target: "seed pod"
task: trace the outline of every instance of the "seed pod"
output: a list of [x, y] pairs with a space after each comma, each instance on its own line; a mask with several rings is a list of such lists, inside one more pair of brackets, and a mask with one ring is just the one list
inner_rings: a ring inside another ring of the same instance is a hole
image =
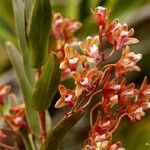
[[50, 105], [53, 98], [57, 90], [59, 84], [60, 78], [60, 74], [59, 63], [57, 58], [55, 54], [51, 54], [46, 64], [43, 69], [41, 76], [37, 82], [34, 92], [33, 91], [32, 102], [31, 100], [33, 108], [37, 110], [42, 111], [46, 110]]
[[30, 50], [29, 53], [29, 57], [30, 63], [33, 68], [40, 68], [45, 62], [48, 55], [48, 47], [50, 31], [51, 21], [52, 15], [51, 8], [49, 0], [36, 0], [35, 3], [31, 20], [29, 31], [29, 37], [28, 41]]

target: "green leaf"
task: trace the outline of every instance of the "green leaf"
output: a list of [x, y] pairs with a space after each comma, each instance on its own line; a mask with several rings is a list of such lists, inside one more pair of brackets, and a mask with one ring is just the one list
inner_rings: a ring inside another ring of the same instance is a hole
[[8, 55], [15, 70], [21, 87], [24, 99], [24, 100], [26, 107], [26, 115], [29, 125], [35, 136], [39, 137], [40, 128], [39, 123], [39, 119], [38, 114], [31, 106], [32, 89], [28, 82], [24, 71], [23, 62], [22, 58], [17, 49], [11, 42], [7, 42], [6, 45], [6, 50]]
[[32, 146], [30, 142], [28, 132], [30, 132], [26, 129], [21, 129], [19, 132], [21, 136], [26, 149], [27, 150], [33, 150]]
[[51, 7], [49, 0], [36, 0], [35, 3], [32, 16], [30, 25], [29, 30], [29, 44], [30, 52], [29, 50], [30, 63], [32, 67], [36, 68], [40, 68], [46, 61], [48, 54], [49, 37], [50, 33], [51, 21], [52, 16]]
[[35, 85], [35, 79], [34, 70], [30, 67], [28, 57], [29, 57], [28, 55], [29, 51], [27, 46], [25, 30], [25, 3], [21, 0], [13, 0], [13, 8], [15, 20], [16, 27], [18, 39], [19, 44], [23, 57], [23, 62], [25, 71], [27, 78], [28, 79], [30, 84], [33, 86]]
[[34, 5], [34, 0], [27, 0], [23, 1], [25, 2], [25, 12], [27, 23], [29, 22], [31, 15], [32, 9], [33, 3]]
[[32, 103], [33, 108], [37, 110], [44, 111], [49, 107], [53, 99], [55, 94], [57, 91], [60, 80], [60, 74], [59, 63], [56, 55], [55, 54], [51, 54], [47, 62], [42, 71], [42, 72], [41, 76], [37, 82], [36, 87], [35, 87], [31, 103]]
[[61, 141], [68, 131], [80, 120], [84, 113], [80, 111], [81, 112], [77, 112], [71, 115], [66, 117], [59, 122], [48, 134], [47, 140], [46, 140], [45, 144], [42, 145], [41, 150], [48, 150], [50, 148], [52, 150], [57, 150], [59, 146]]

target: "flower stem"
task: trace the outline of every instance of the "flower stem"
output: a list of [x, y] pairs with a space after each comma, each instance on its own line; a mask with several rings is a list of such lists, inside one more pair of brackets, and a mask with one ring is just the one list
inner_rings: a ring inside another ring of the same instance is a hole
[[103, 103], [101, 102], [99, 102], [95, 104], [90, 111], [90, 124], [92, 128], [93, 125], [93, 111]]
[[46, 121], [45, 112], [41, 111], [39, 113], [41, 125], [41, 142], [44, 143], [45, 143], [46, 139], [46, 134], [47, 136], [46, 129]]
[[91, 95], [88, 101], [85, 105], [81, 107], [81, 110], [85, 109], [91, 102], [94, 96], [95, 96], [101, 92], [102, 90], [101, 89], [97, 91]]
[[[45, 112], [43, 111], [39, 111], [39, 115], [41, 128], [41, 138], [40, 136], [41, 140], [41, 143], [45, 143], [47, 134], [46, 131], [46, 119]], [[42, 73], [42, 72], [41, 68], [40, 68], [36, 70], [36, 79], [38, 80], [40, 77]]]

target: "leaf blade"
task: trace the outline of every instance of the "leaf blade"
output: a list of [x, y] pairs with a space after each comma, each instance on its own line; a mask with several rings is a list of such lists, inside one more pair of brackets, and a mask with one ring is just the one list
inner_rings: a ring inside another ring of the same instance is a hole
[[30, 102], [32, 94], [32, 89], [29, 84], [26, 78], [25, 73], [23, 67], [23, 62], [22, 58], [17, 49], [11, 42], [7, 42], [6, 45], [6, 51], [12, 63], [17, 75], [20, 85], [21, 88], [23, 93], [24, 100], [26, 107], [26, 114], [29, 125], [33, 132], [36, 137], [39, 137], [40, 131], [39, 119], [38, 114], [31, 106], [31, 102]]
[[70, 116], [68, 116], [61, 120], [48, 134], [47, 140], [46, 140], [45, 144], [42, 145], [40, 150], [48, 150], [46, 149], [51, 148], [51, 150], [57, 150], [59, 146], [61, 141], [67, 132], [80, 120], [84, 113], [82, 111], [78, 111], [80, 112], [77, 112], [73, 114]]
[[29, 54], [29, 50], [27, 46], [26, 36], [25, 29], [25, 3], [21, 0], [13, 0], [13, 9], [15, 21], [17, 34], [18, 38], [18, 42], [23, 56], [23, 62], [25, 71], [27, 78], [28, 79], [31, 86], [34, 86], [35, 85], [35, 81], [34, 70], [30, 67], [28, 57], [29, 59], [28, 52]]
[[39, 68], [43, 66], [47, 59], [48, 53], [49, 36], [50, 34], [50, 28], [51, 24], [52, 16], [51, 6], [49, 0], [36, 0], [35, 3], [32, 16], [31, 19], [30, 27], [29, 28], [29, 46], [30, 50], [29, 53], [30, 63], [33, 68]]
[[60, 80], [60, 75], [59, 62], [56, 55], [55, 54], [51, 54], [47, 62], [42, 71], [42, 72], [41, 76], [37, 82], [37, 83], [34, 90], [31, 102], [34, 109], [42, 111], [45, 111], [50, 105], [52, 101], [54, 96], [57, 91]]

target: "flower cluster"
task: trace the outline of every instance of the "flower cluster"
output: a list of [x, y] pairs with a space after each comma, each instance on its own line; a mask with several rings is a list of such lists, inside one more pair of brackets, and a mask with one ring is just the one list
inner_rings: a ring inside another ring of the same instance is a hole
[[19, 130], [19, 129], [23, 128], [27, 128], [27, 123], [25, 117], [25, 108], [24, 104], [22, 104], [15, 106], [11, 106], [10, 104], [9, 108], [9, 112], [5, 111], [5, 105], [8, 105], [6, 100], [5, 97], [7, 97], [9, 95], [11, 87], [7, 85], [1, 85], [0, 90], [0, 102], [1, 100], [0, 104], [1, 108], [0, 106], [0, 121], [4, 123], [6, 127], [1, 129], [0, 130], [0, 140], [3, 140], [7, 138], [7, 134], [6, 136], [4, 132], [3, 134], [3, 131], [9, 131], [13, 133], [17, 133]]
[[126, 45], [137, 43], [138, 43], [138, 40], [135, 38], [130, 38], [132, 37], [134, 33], [134, 29], [133, 28], [129, 30], [128, 31], [128, 27], [127, 24], [125, 24], [121, 25], [118, 21], [119, 20], [114, 20], [108, 27], [108, 29], [106, 31], [106, 35], [108, 39], [109, 43], [115, 46], [116, 50], [120, 50]]
[[55, 39], [57, 44], [57, 49], [55, 50], [57, 55], [60, 60], [64, 59], [64, 47], [66, 43], [71, 44], [75, 43], [77, 40], [77, 39], [73, 34], [76, 30], [80, 29], [82, 25], [81, 23], [75, 20], [68, 18], [64, 18], [60, 13], [56, 13], [53, 15], [52, 24], [52, 35]]
[[52, 28], [52, 33], [54, 37], [58, 40], [61, 40], [67, 43], [70, 43], [76, 40], [76, 39], [73, 35], [74, 32], [79, 29], [82, 25], [80, 22], [67, 18], [63, 18], [63, 17], [60, 13], [56, 13], [53, 15]]
[[111, 133], [115, 127], [116, 123], [116, 121], [109, 117], [105, 117], [102, 121], [102, 117], [100, 113], [99, 113], [96, 121], [91, 130], [89, 134], [89, 139], [87, 139], [85, 143], [85, 148], [84, 146], [83, 150], [125, 150], [122, 146], [121, 142], [120, 141], [116, 142], [118, 143], [112, 144], [111, 138], [112, 140], [112, 133]]
[[[85, 143], [84, 150], [124, 150], [120, 141], [112, 145], [112, 134], [117, 128], [122, 118], [126, 115], [133, 122], [139, 121], [144, 114], [144, 110], [150, 108], [150, 104], [149, 100], [150, 96], [150, 85], [147, 84], [147, 77], [145, 77], [140, 89], [136, 88], [134, 83], [127, 84], [125, 76], [128, 72], [135, 71], [140, 71], [140, 69], [137, 65], [138, 61], [141, 61], [142, 56], [139, 52], [138, 54], [131, 52], [128, 45], [133, 44], [138, 42], [137, 39], [132, 37], [134, 33], [134, 29], [128, 29], [128, 24], [122, 24], [116, 19], [109, 23], [109, 15], [110, 11], [107, 9], [102, 7], [98, 7], [92, 10], [92, 14], [99, 28], [98, 34], [93, 37], [88, 36], [85, 42], [79, 41], [74, 37], [72, 33], [82, 25], [78, 22], [73, 20], [65, 19], [59, 14], [54, 14], [53, 27], [53, 33], [56, 39], [63, 39], [63, 42], [59, 43], [57, 47], [61, 47], [61, 52], [65, 55], [60, 59], [60, 68], [62, 72], [62, 79], [64, 80], [72, 78], [74, 81], [74, 87], [71, 89], [66, 88], [63, 84], [59, 86], [60, 98], [55, 105], [56, 108], [63, 108], [66, 115], [70, 115], [75, 112], [82, 110], [83, 112], [91, 103], [91, 101], [95, 102], [94, 106], [91, 108], [90, 115], [91, 130], [88, 138]], [[122, 53], [121, 57], [116, 63], [104, 65], [104, 60], [107, 64], [107, 60], [111, 59], [113, 54], [118, 52], [118, 51]], [[103, 42], [103, 38], [107, 39], [108, 44], [111, 46], [112, 50], [106, 57], [105, 48]], [[97, 109], [104, 112], [104, 115], [98, 114], [97, 120], [93, 124], [93, 112]], [[93, 97], [101, 97], [98, 101], [94, 101], [96, 98]], [[75, 45], [71, 42], [75, 40], [77, 41]], [[99, 68], [99, 64], [104, 67]], [[78, 47], [78, 51], [75, 47]], [[58, 58], [60, 58], [58, 54]]]
[[2, 116], [4, 117], [4, 121], [9, 125], [12, 130], [16, 132], [17, 131], [21, 128], [26, 128], [27, 126], [27, 124], [25, 118], [25, 107], [24, 104], [20, 105], [10, 108], [9, 112], [10, 114]]

